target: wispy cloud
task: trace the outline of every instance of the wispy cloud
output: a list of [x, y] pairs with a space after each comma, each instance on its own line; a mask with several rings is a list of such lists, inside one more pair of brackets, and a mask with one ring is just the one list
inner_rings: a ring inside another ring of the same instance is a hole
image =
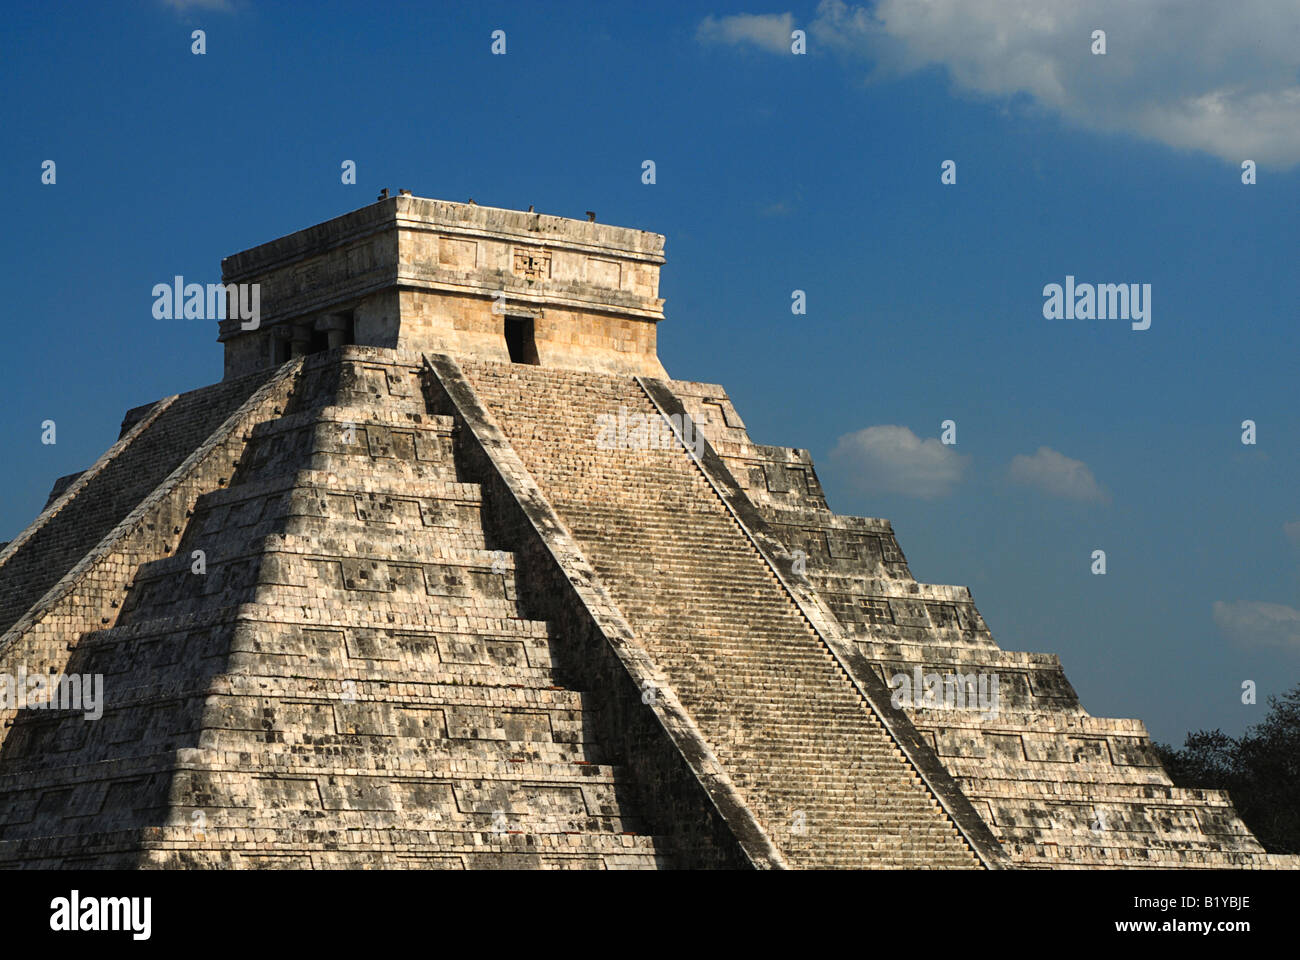
[[841, 436], [831, 454], [831, 459], [850, 473], [850, 480], [864, 493], [895, 493], [926, 499], [948, 495], [960, 481], [968, 459], [935, 438], [922, 439], [906, 426], [879, 425]]
[[752, 46], [775, 53], [790, 53], [793, 14], [787, 12], [780, 14], [743, 14], [719, 17], [707, 16], [699, 25], [696, 38], [704, 43]]
[[1087, 502], [1109, 502], [1109, 495], [1099, 483], [1086, 463], [1065, 456], [1059, 452], [1043, 445], [1032, 455], [1018, 455], [1012, 459], [1008, 469], [1008, 478], [1013, 482], [1028, 486], [1054, 497]]
[[[880, 74], [901, 74], [933, 67], [944, 68], [957, 90], [1002, 100], [1027, 96], [1038, 106], [1086, 129], [1132, 134], [1173, 147], [1201, 151], [1235, 164], [1247, 159], [1286, 169], [1300, 162], [1300, 4], [1275, 0], [1237, 0], [1231, 3], [1141, 0], [882, 0], [870, 6], [823, 0], [808, 27], [811, 51], [830, 49], [866, 58]], [[700, 31], [731, 43], [745, 42], [776, 52], [788, 50], [789, 14], [707, 18]], [[1092, 54], [1092, 32], [1099, 29], [1106, 33], [1106, 54]], [[785, 30], [778, 44], [778, 24]]]
[[1290, 541], [1300, 547], [1300, 520], [1289, 522], [1283, 524], [1283, 531]]
[[1300, 652], [1300, 610], [1282, 604], [1254, 601], [1225, 602], [1217, 600], [1213, 605], [1213, 618], [1220, 631], [1232, 642], [1244, 647], [1278, 647]]
[[161, 0], [163, 5], [179, 12], [186, 12], [198, 10], [204, 10], [228, 12], [233, 11], [233, 3], [229, 0]]

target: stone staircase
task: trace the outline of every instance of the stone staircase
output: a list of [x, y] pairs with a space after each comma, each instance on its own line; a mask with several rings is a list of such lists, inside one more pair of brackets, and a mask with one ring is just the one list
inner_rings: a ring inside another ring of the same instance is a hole
[[979, 859], [773, 573], [680, 444], [654, 449], [600, 449], [597, 418], [628, 413], [656, 417], [656, 409], [634, 378], [464, 360], [464, 373], [587, 556], [659, 672], [696, 724], [767, 833], [791, 866], [846, 867], [980, 867]]
[[630, 794], [627, 771], [594, 740], [591, 695], [568, 686], [554, 664], [555, 631], [520, 610], [513, 556], [491, 544], [483, 528], [480, 487], [457, 475], [450, 417], [427, 414], [417, 369], [392, 351], [352, 347], [308, 360], [282, 412], [253, 426], [230, 482], [198, 497], [174, 554], [139, 566], [114, 624], [76, 639], [64, 672], [105, 675], [107, 710], [96, 723], [62, 711], [23, 711], [0, 749], [0, 866], [469, 867], [615, 868], [665, 865], [670, 852], [648, 832]]
[[1029, 867], [1296, 867], [1300, 859], [1267, 855], [1235, 812], [1224, 791], [1176, 789], [1162, 769], [1141, 721], [1092, 717], [1084, 710], [1056, 655], [1005, 651], [998, 647], [966, 587], [918, 583], [913, 577], [888, 520], [840, 516], [829, 510], [807, 451], [754, 444], [722, 386], [674, 380], [667, 384], [771, 529], [789, 550], [801, 553], [809, 580], [880, 681], [916, 674], [998, 676], [998, 710], [907, 703], [902, 707], [1014, 861]]

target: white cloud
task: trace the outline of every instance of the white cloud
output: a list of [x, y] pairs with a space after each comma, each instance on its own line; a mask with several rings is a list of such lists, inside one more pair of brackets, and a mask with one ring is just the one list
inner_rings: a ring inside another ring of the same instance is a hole
[[[1203, 151], [1235, 165], [1246, 159], [1286, 169], [1300, 162], [1300, 4], [1283, 0], [1235, 0], [1229, 3], [1176, 0], [880, 0], [871, 7], [823, 0], [810, 27], [810, 53], [820, 47], [865, 56], [883, 73], [905, 73], [931, 67], [945, 68], [957, 89], [1002, 100], [1020, 95], [1086, 129], [1133, 134], [1174, 147]], [[742, 40], [741, 22], [776, 23], [781, 17], [725, 17], [710, 29], [736, 21], [736, 43]], [[1106, 32], [1107, 54], [1091, 54], [1091, 33], [1097, 28]], [[758, 44], [776, 51], [775, 42]]]
[[743, 14], [720, 17], [706, 16], [697, 29], [697, 39], [706, 43], [718, 43], [736, 45], [752, 45], [771, 52], [789, 54], [793, 27], [793, 15], [789, 12], [781, 14]]
[[1213, 605], [1213, 618], [1220, 631], [1235, 644], [1248, 647], [1264, 646], [1275, 647], [1300, 651], [1300, 610], [1281, 604], [1253, 601], [1228, 602], [1216, 601]]
[[1008, 469], [1008, 477], [1014, 482], [1035, 488], [1046, 494], [1066, 499], [1097, 502], [1109, 502], [1109, 496], [1097, 481], [1089, 467], [1082, 461], [1072, 459], [1048, 447], [1042, 446], [1032, 455], [1018, 455], [1012, 459]]
[[865, 493], [896, 493], [926, 499], [947, 495], [960, 481], [967, 459], [935, 438], [922, 439], [905, 426], [879, 425], [841, 436], [831, 454], [831, 459], [852, 473], [852, 481]]

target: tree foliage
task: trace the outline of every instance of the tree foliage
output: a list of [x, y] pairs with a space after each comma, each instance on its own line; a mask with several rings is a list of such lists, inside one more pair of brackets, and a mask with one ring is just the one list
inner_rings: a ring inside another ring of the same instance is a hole
[[1281, 697], [1269, 697], [1269, 714], [1258, 724], [1235, 739], [1218, 730], [1189, 733], [1181, 750], [1159, 742], [1154, 745], [1171, 779], [1178, 787], [1227, 790], [1241, 818], [1270, 853], [1300, 854], [1300, 685]]

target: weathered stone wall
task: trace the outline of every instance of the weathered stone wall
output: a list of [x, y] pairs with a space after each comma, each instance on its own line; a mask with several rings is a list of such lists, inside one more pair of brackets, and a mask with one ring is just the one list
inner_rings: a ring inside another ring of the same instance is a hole
[[663, 301], [658, 296], [659, 270], [663, 260], [663, 236], [642, 231], [538, 214], [399, 196], [227, 258], [223, 263], [223, 282], [261, 286], [261, 326], [248, 332], [233, 318], [220, 324], [220, 338], [226, 345], [226, 377], [236, 376], [273, 362], [275, 338], [303, 337], [334, 322], [352, 323], [354, 343], [507, 359], [504, 326], [505, 315], [533, 317], [541, 363], [663, 376], [655, 346], [655, 325], [663, 316]]
[[550, 368], [583, 368], [612, 373], [636, 373], [657, 376], [665, 376], [657, 358], [656, 326], [652, 323], [589, 311], [579, 311], [557, 306], [531, 306], [507, 299], [503, 314], [496, 300], [481, 297], [453, 295], [430, 298], [417, 291], [402, 290], [401, 297], [399, 346], [406, 352], [425, 351], [510, 362], [504, 331], [506, 316], [525, 316], [532, 319], [539, 365]]

